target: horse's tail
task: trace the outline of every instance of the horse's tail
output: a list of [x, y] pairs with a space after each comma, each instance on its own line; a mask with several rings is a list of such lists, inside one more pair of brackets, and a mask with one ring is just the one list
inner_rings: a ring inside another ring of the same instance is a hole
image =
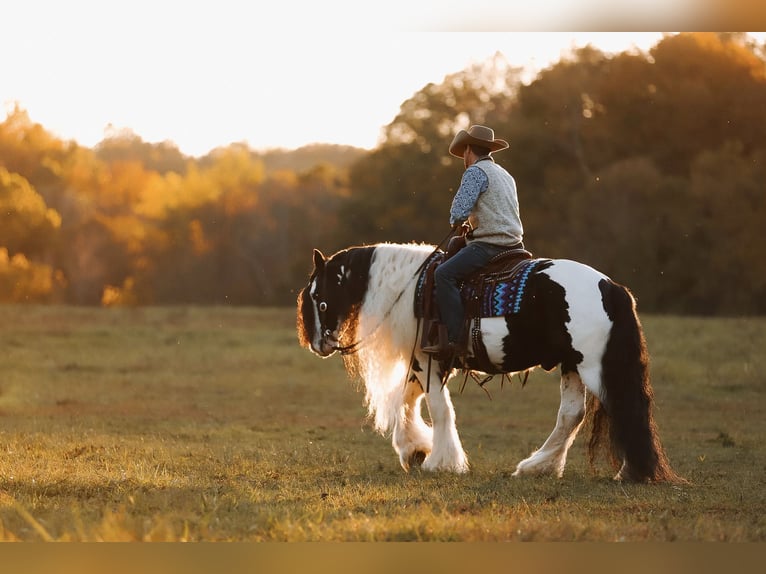
[[593, 432], [589, 446], [589, 454], [592, 462], [602, 437], [608, 436], [612, 459], [623, 464], [615, 478], [638, 482], [685, 482], [671, 467], [659, 437], [653, 415], [654, 397], [649, 372], [649, 357], [642, 327], [636, 311], [635, 299], [627, 288], [611, 281], [603, 280], [600, 284], [604, 307], [612, 322], [611, 331], [602, 360], [602, 382], [603, 396], [596, 402], [593, 421]]

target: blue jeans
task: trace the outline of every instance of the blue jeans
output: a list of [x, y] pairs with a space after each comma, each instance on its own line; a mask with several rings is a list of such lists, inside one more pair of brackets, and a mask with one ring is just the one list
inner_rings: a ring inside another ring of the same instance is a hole
[[464, 309], [458, 285], [462, 280], [483, 267], [495, 256], [509, 248], [481, 242], [471, 242], [444, 263], [440, 264], [435, 271], [436, 298], [442, 322], [446, 325], [450, 343], [460, 343], [464, 318]]

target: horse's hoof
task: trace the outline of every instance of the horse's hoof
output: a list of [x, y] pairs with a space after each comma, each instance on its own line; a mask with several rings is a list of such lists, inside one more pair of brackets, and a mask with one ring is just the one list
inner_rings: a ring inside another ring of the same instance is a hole
[[410, 456], [408, 460], [408, 465], [411, 469], [411, 467], [421, 467], [428, 453], [418, 450], [413, 452]]

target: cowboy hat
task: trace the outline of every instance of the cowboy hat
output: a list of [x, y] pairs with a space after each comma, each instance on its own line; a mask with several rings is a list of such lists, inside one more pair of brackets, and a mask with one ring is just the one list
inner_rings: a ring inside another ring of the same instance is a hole
[[487, 148], [492, 152], [503, 150], [509, 147], [509, 143], [501, 139], [495, 139], [493, 130], [485, 126], [477, 125], [473, 125], [467, 130], [461, 130], [457, 133], [449, 147], [449, 153], [454, 156], [462, 158], [468, 145], [475, 145]]

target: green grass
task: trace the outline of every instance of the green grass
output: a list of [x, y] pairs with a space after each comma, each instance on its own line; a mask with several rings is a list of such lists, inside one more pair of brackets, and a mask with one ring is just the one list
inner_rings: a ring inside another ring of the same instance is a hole
[[488, 384], [492, 399], [470, 381], [461, 395], [457, 380], [452, 387], [459, 427], [473, 470], [464, 476], [402, 471], [388, 439], [375, 433], [366, 418], [358, 383], [348, 379], [338, 357], [322, 361], [297, 345], [292, 309], [185, 308], [105, 309], [0, 306], [0, 540], [385, 541], [766, 541], [765, 455], [766, 319], [714, 319], [643, 317], [650, 349], [660, 431], [673, 466], [693, 483], [687, 486], [625, 485], [613, 482], [607, 463], [592, 470], [587, 464], [583, 436], [574, 443], [563, 479], [515, 479], [510, 476], [517, 462], [539, 446], [553, 427], [558, 405], [558, 374], [535, 372], [523, 389], [517, 382], [500, 390], [499, 379]]

